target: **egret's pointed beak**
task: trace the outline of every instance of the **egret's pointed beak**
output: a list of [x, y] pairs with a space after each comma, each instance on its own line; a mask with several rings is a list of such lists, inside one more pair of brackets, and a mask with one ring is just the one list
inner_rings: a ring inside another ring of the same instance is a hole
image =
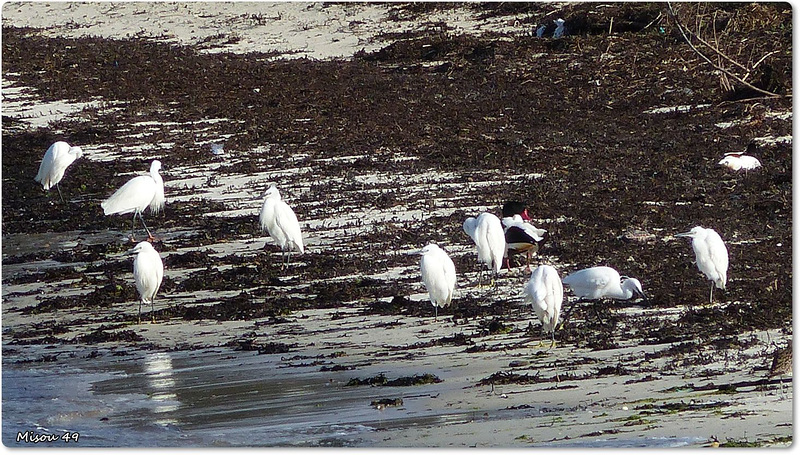
[[682, 233], [674, 234], [675, 237], [691, 237], [692, 232], [684, 232], [686, 233]]
[[639, 291], [635, 292], [647, 303], [648, 303], [649, 305], [650, 301], [647, 295], [643, 292], [637, 292]]

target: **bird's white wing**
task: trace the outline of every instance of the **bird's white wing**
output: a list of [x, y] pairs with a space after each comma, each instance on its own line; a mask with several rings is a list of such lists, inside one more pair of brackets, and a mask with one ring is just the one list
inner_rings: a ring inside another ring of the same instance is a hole
[[54, 184], [52, 181], [52, 174], [55, 164], [55, 159], [59, 146], [58, 142], [51, 145], [46, 152], [43, 158], [36, 176], [35, 181], [42, 183], [45, 190], [49, 190]]
[[729, 263], [729, 258], [727, 248], [718, 233], [715, 230], [707, 229], [705, 239], [693, 239], [693, 247], [695, 250], [698, 267], [708, 278], [716, 283], [719, 288], [724, 289], [727, 279], [727, 271]]
[[522, 229], [530, 236], [538, 242], [543, 241], [543, 235], [547, 232], [545, 229], [541, 229], [537, 228], [531, 224], [526, 222], [522, 222], [521, 225]]
[[566, 284], [578, 295], [590, 298], [596, 298], [604, 293], [603, 292], [615, 279], [618, 285], [619, 281], [619, 274], [607, 267], [594, 267], [592, 268], [580, 270], [569, 275], [562, 280], [564, 284]]
[[151, 202], [157, 189], [155, 181], [149, 175], [135, 177], [128, 181], [105, 201], [101, 205], [104, 211], [105, 215], [134, 213], [137, 210], [144, 210]]
[[449, 256], [442, 250], [443, 256], [443, 269], [446, 282], [448, 290], [448, 294], [447, 301], [448, 303], [452, 300], [457, 280], [455, 265]]
[[486, 221], [487, 228], [485, 232], [485, 241], [489, 251], [489, 259], [495, 272], [499, 273], [502, 266], [502, 261], [506, 251], [506, 244], [504, 231], [501, 223], [498, 217], [491, 215], [493, 216]]
[[285, 237], [285, 242], [293, 244], [293, 247], [287, 244], [288, 249], [294, 249], [302, 254], [304, 251], [304, 247], [300, 224], [294, 212], [289, 205], [282, 201], [278, 201], [275, 205], [275, 224]]
[[545, 270], [544, 279], [547, 289], [548, 289], [546, 301], [547, 305], [547, 312], [549, 321], [550, 331], [554, 328], [558, 321], [563, 300], [563, 286], [560, 278], [555, 268], [551, 266], [546, 266]]

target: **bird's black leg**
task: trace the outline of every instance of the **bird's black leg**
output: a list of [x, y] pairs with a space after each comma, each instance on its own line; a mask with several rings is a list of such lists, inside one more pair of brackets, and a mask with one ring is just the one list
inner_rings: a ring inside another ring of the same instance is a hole
[[58, 191], [60, 198], [63, 204], [65, 202], [62, 193], [60, 192], [60, 188], [58, 184], [59, 183], [56, 183], [56, 187]]
[[151, 299], [151, 311], [152, 323], [156, 323], [155, 315], [154, 311], [154, 299], [155, 298]]
[[155, 239], [155, 238], [152, 234], [149, 229], [146, 225], [142, 215], [141, 212], [137, 212], [142, 223], [148, 234], [148, 239], [151, 240]]
[[138, 324], [141, 324], [141, 307], [142, 303], [140, 299], [139, 303], [138, 320]]

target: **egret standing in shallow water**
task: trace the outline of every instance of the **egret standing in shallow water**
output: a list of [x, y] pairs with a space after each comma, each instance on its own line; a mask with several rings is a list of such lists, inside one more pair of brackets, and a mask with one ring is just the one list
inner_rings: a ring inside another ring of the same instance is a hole
[[592, 300], [607, 298], [622, 300], [627, 300], [635, 296], [647, 299], [640, 282], [636, 278], [622, 277], [615, 269], [605, 266], [599, 266], [576, 271], [562, 279], [563, 283], [570, 287], [575, 295], [581, 298]]
[[[504, 231], [500, 219], [491, 213], [486, 212], [481, 214], [476, 218], [472, 217], [467, 218], [463, 224], [463, 229], [473, 240], [477, 247], [478, 261], [486, 264], [492, 273], [492, 283], [494, 284], [502, 265], [502, 261], [505, 254], [506, 245]], [[481, 268], [479, 275], [479, 284], [480, 286], [483, 269]]]
[[729, 261], [728, 250], [719, 234], [712, 229], [696, 226], [688, 232], [674, 235], [677, 237], [688, 237], [692, 238], [692, 246], [695, 253], [697, 267], [708, 279], [712, 281], [709, 303], [711, 303], [713, 298], [713, 290], [715, 286], [720, 289], [725, 290], [727, 279], [727, 272]]
[[137, 255], [134, 261], [133, 269], [135, 284], [140, 297], [138, 317], [138, 322], [141, 323], [141, 308], [143, 303], [151, 303], [151, 310], [152, 322], [155, 323], [154, 306], [154, 299], [161, 285], [163, 279], [164, 269], [163, 263], [159, 254], [154, 248], [151, 243], [146, 240], [137, 244], [131, 251]]
[[420, 264], [422, 279], [428, 291], [431, 302], [435, 308], [435, 320], [438, 320], [438, 307], [444, 307], [450, 304], [452, 300], [456, 283], [456, 270], [453, 262], [445, 251], [435, 244], [429, 244], [418, 252], [421, 256]]
[[[538, 251], [539, 245], [547, 231], [543, 229], [538, 229], [528, 222], [530, 217], [524, 204], [520, 202], [512, 201], [505, 203], [502, 209], [503, 218], [502, 221], [505, 231], [505, 238], [508, 254], [516, 254], [525, 252], [527, 256], [526, 271], [531, 272], [530, 265], [531, 254]], [[510, 270], [510, 262], [506, 265]]]
[[146, 225], [141, 213], [149, 206], [151, 213], [156, 214], [162, 210], [165, 204], [164, 185], [163, 180], [159, 173], [161, 162], [155, 159], [151, 164], [149, 175], [138, 176], [131, 179], [101, 204], [105, 215], [133, 213], [131, 238], [133, 234], [136, 216], [138, 215], [150, 239], [154, 238]]
[[524, 289], [525, 299], [532, 304], [534, 311], [541, 322], [543, 331], [551, 333], [551, 347], [555, 346], [554, 333], [558, 323], [563, 299], [563, 287], [562, 282], [556, 269], [549, 265], [540, 265], [532, 272], [531, 277]]
[[289, 261], [291, 252], [296, 251], [303, 255], [304, 247], [300, 224], [294, 212], [288, 204], [281, 199], [280, 193], [274, 184], [268, 188], [265, 194], [265, 198], [260, 212], [259, 219], [262, 231], [267, 231], [281, 249], [282, 253], [285, 257], [285, 263], [282, 264], [282, 268], [286, 267]]
[[35, 181], [41, 183], [45, 191], [51, 190], [52, 186], [56, 186], [60, 197], [63, 203], [64, 200], [59, 188], [58, 184], [62, 179], [67, 168], [77, 159], [81, 157], [83, 153], [81, 147], [71, 147], [67, 142], [59, 141], [52, 144], [46, 152], [41, 162]]

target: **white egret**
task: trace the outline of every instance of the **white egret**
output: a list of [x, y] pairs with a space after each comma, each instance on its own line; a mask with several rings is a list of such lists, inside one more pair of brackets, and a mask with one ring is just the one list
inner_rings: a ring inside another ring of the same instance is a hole
[[[473, 217], [467, 218], [463, 224], [463, 229], [473, 240], [477, 247], [478, 261], [486, 264], [493, 274], [492, 283], [496, 278], [502, 266], [502, 260], [505, 254], [506, 244], [504, 231], [500, 219], [491, 213], [486, 212], [481, 214], [477, 218]], [[481, 281], [481, 277], [483, 269], [479, 273], [479, 284]]]
[[[531, 272], [530, 265], [531, 254], [538, 251], [539, 247], [539, 243], [543, 240], [546, 230], [537, 228], [528, 222], [530, 218], [524, 204], [515, 201], [511, 201], [504, 204], [502, 211], [503, 215], [502, 224], [505, 230], [505, 235], [507, 254], [517, 254], [525, 252], [527, 256], [526, 268], [526, 272]], [[510, 264], [507, 265], [510, 270]]]
[[131, 179], [101, 204], [105, 215], [133, 213], [132, 226], [132, 236], [137, 214], [147, 232], [150, 240], [154, 238], [146, 225], [141, 213], [149, 206], [152, 214], [158, 214], [164, 207], [165, 201], [163, 180], [159, 173], [161, 162], [155, 159], [151, 165], [149, 175], [138, 176]]
[[605, 266], [598, 266], [584, 269], [571, 273], [562, 280], [564, 284], [570, 287], [575, 295], [579, 297], [592, 300], [606, 298], [621, 300], [627, 300], [635, 296], [647, 299], [640, 282], [636, 278], [622, 277], [615, 269]]
[[729, 152], [731, 153], [726, 153], [724, 157], [718, 164], [726, 167], [734, 171], [738, 171], [744, 169], [746, 171], [755, 169], [761, 167], [761, 162], [755, 157], [738, 152]]
[[35, 181], [41, 183], [45, 191], [51, 190], [52, 186], [56, 186], [60, 197], [63, 203], [63, 197], [61, 194], [58, 184], [62, 179], [67, 168], [77, 159], [83, 156], [82, 148], [76, 146], [72, 148], [68, 143], [61, 141], [57, 141], [50, 146], [46, 152], [41, 162]]
[[728, 250], [719, 234], [712, 229], [696, 226], [688, 232], [674, 235], [677, 237], [688, 237], [692, 238], [692, 246], [695, 253], [697, 267], [712, 283], [709, 301], [711, 304], [713, 297], [713, 290], [715, 286], [720, 289], [724, 290], [726, 286], [729, 261]]
[[531, 303], [536, 314], [542, 325], [543, 331], [551, 333], [551, 347], [555, 346], [554, 333], [557, 326], [560, 315], [563, 298], [563, 287], [562, 282], [556, 269], [549, 265], [539, 265], [532, 273], [529, 282], [525, 285], [524, 292], [526, 301]]
[[164, 266], [160, 256], [149, 241], [144, 241], [137, 244], [130, 252], [137, 254], [134, 260], [133, 270], [135, 283], [138, 292], [140, 296], [138, 320], [141, 324], [141, 308], [143, 303], [151, 303], [151, 310], [152, 322], [155, 323], [154, 306], [154, 300], [163, 280]]
[[280, 193], [274, 184], [268, 188], [265, 194], [265, 198], [260, 212], [259, 219], [262, 231], [267, 231], [281, 249], [285, 257], [285, 262], [284, 267], [288, 264], [291, 252], [296, 251], [303, 255], [304, 247], [300, 224], [294, 212], [288, 204], [281, 199]]
[[435, 309], [435, 320], [438, 320], [438, 307], [444, 307], [450, 304], [452, 300], [456, 283], [456, 272], [454, 263], [445, 251], [435, 244], [428, 244], [417, 253], [422, 256], [420, 260], [420, 264], [422, 279], [428, 291], [431, 302]]

